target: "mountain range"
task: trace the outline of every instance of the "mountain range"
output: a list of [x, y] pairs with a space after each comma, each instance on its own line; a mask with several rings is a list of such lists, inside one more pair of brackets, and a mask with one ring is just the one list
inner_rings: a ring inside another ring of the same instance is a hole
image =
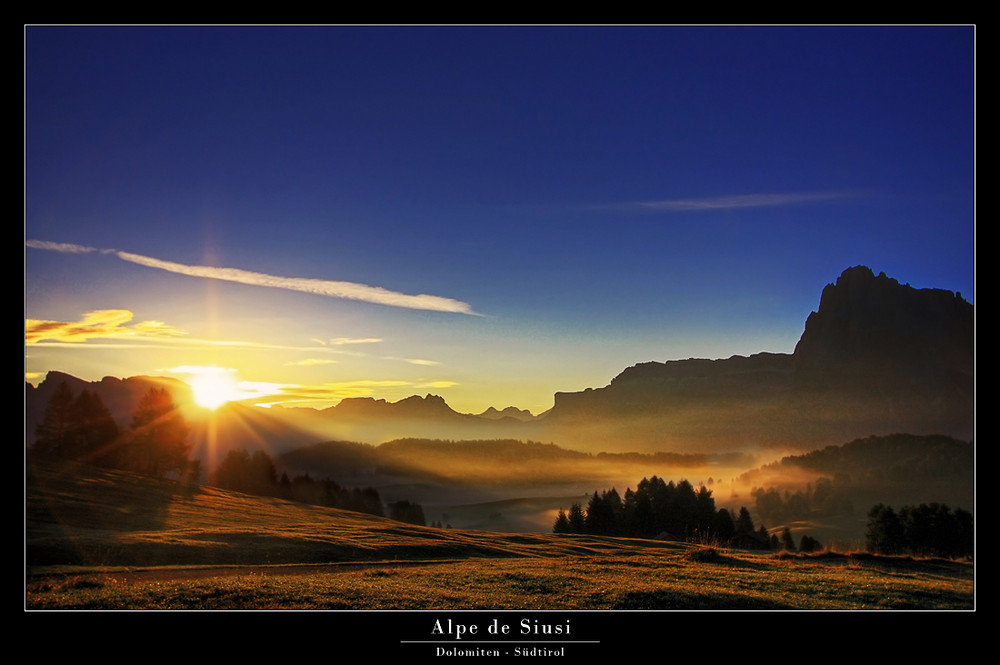
[[[917, 289], [862, 266], [849, 268], [823, 290], [818, 309], [807, 318], [802, 336], [792, 354], [766, 353], [713, 360], [695, 359], [640, 363], [624, 370], [605, 387], [555, 394], [553, 408], [537, 416], [513, 407], [476, 414], [457, 413], [439, 395], [414, 396], [395, 402], [371, 398], [351, 398], [325, 410], [274, 407], [269, 410], [230, 403], [208, 418], [193, 416], [191, 437], [209, 465], [228, 448], [260, 448], [279, 453], [325, 440], [346, 440], [376, 444], [405, 437], [460, 440], [497, 438], [539, 440], [582, 451], [703, 453], [762, 449], [809, 450], [862, 437], [896, 433], [941, 434], [972, 441], [975, 427], [975, 326], [973, 306], [958, 293], [937, 289]], [[155, 377], [107, 378], [91, 383], [53, 370], [37, 387], [25, 384], [25, 436], [28, 446], [51, 394], [61, 381], [67, 381], [75, 393], [86, 387], [100, 396], [122, 426], [127, 426], [134, 405], [151, 384], [168, 386], [178, 403], [190, 403], [190, 390], [183, 382]]]
[[626, 369], [603, 388], [555, 395], [555, 405], [547, 417], [550, 428], [580, 440], [624, 438], [642, 449], [695, 450], [723, 447], [741, 448], [747, 445], [810, 448], [866, 436], [905, 432], [923, 434], [942, 433], [971, 441], [974, 427], [974, 308], [959, 294], [937, 289], [916, 289], [862, 266], [848, 269], [823, 291], [818, 310], [809, 315], [803, 333], [792, 354], [764, 353], [718, 360], [694, 359], [640, 364]]

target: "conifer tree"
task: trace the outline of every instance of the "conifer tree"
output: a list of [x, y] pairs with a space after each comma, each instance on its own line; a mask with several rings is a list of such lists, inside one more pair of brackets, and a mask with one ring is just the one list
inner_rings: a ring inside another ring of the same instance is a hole
[[558, 512], [558, 515], [553, 527], [553, 532], [561, 534], [570, 533], [570, 525], [568, 517], [561, 507]]
[[112, 467], [117, 466], [119, 461], [116, 452], [116, 445], [119, 434], [118, 425], [98, 394], [85, 389], [77, 396], [72, 406], [73, 425], [70, 457], [91, 463]]
[[72, 407], [74, 399], [72, 392], [65, 380], [61, 381], [53, 393], [46, 407], [42, 420], [36, 428], [36, 438], [33, 449], [36, 453], [44, 455], [62, 456], [72, 428]]
[[724, 545], [729, 543], [736, 534], [736, 530], [732, 516], [728, 509], [720, 508], [716, 514], [713, 524], [713, 534], [720, 544]]
[[568, 518], [570, 526], [570, 533], [584, 533], [586, 530], [586, 519], [583, 512], [582, 506], [578, 503], [573, 503], [571, 506]]
[[186, 422], [166, 389], [153, 387], [141, 399], [133, 414], [131, 431], [128, 437], [125, 464], [131, 470], [156, 476], [161, 476], [174, 471], [182, 472], [187, 468], [189, 445], [187, 441], [188, 429]]
[[745, 535], [751, 533], [755, 530], [753, 521], [749, 511], [745, 506], [741, 506], [735, 524], [735, 531], [736, 535]]
[[783, 549], [790, 552], [796, 552], [796, 547], [789, 527], [785, 526], [782, 532], [781, 539], [781, 545]]
[[36, 428], [36, 441], [33, 449], [38, 453], [108, 466], [115, 466], [114, 445], [119, 433], [117, 423], [98, 395], [86, 389], [74, 398], [67, 383], [62, 381], [53, 394], [46, 408], [42, 421]]

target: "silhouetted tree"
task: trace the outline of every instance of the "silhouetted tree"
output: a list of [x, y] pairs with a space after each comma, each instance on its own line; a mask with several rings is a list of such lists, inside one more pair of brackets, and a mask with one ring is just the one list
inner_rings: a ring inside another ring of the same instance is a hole
[[36, 442], [33, 449], [38, 453], [107, 466], [116, 466], [118, 462], [114, 445], [119, 433], [118, 426], [110, 412], [97, 394], [85, 389], [75, 398], [64, 380], [58, 386], [47, 406], [42, 421], [36, 428]]
[[50, 456], [63, 456], [72, 426], [73, 420], [73, 394], [66, 381], [61, 381], [50, 398], [45, 410], [42, 421], [36, 426], [36, 440], [32, 449], [38, 454]]
[[389, 517], [394, 520], [424, 526], [426, 525], [424, 513], [421, 504], [412, 503], [407, 500], [401, 500], [389, 505], [390, 511]]
[[668, 514], [668, 531], [676, 537], [686, 540], [693, 535], [696, 530], [695, 516], [697, 512], [697, 497], [691, 483], [685, 479], [677, 483], [673, 499], [673, 504]]
[[736, 535], [746, 535], [755, 531], [754, 523], [749, 511], [745, 506], [741, 506], [735, 524], [735, 529]]
[[887, 554], [894, 554], [900, 552], [905, 546], [905, 535], [902, 523], [893, 509], [880, 503], [869, 509], [866, 533], [866, 546], [869, 551]]
[[626, 492], [626, 499], [624, 503], [624, 510], [625, 532], [630, 535], [643, 538], [653, 538], [656, 534], [656, 521], [653, 512], [653, 504], [648, 492], [633, 492], [629, 488]]
[[171, 472], [183, 472], [187, 466], [187, 458], [190, 447], [187, 441], [188, 429], [186, 422], [166, 389], [153, 387], [141, 398], [133, 414], [131, 428], [124, 451], [124, 465], [131, 470], [159, 477]]
[[973, 554], [973, 522], [971, 514], [961, 509], [953, 513], [947, 505], [934, 503], [915, 506], [903, 506], [898, 513], [906, 549], [915, 554], [929, 556], [964, 556]]
[[807, 535], [803, 535], [800, 542], [799, 550], [804, 553], [809, 553], [819, 551], [822, 549], [821, 543], [817, 540]]
[[119, 436], [119, 428], [112, 415], [98, 395], [85, 389], [75, 398], [72, 409], [74, 421], [73, 442], [75, 458], [100, 465], [115, 467], [119, 465], [119, 457], [116, 443]]
[[558, 512], [558, 515], [553, 527], [553, 532], [559, 534], [570, 533], [570, 525], [568, 517], [561, 507]]
[[282, 472], [282, 473], [279, 479], [279, 495], [283, 498], [288, 499], [292, 499], [292, 484], [287, 472]]
[[951, 542], [954, 543], [955, 548], [951, 553], [955, 556], [973, 556], [975, 548], [975, 527], [973, 515], [968, 511], [961, 508], [956, 508], [953, 518], [954, 522], [954, 534]]
[[692, 516], [693, 520], [694, 531], [704, 539], [714, 536], [714, 528], [716, 516], [716, 509], [712, 491], [702, 484], [695, 493], [695, 499], [694, 512]]
[[735, 535], [736, 531], [732, 515], [728, 509], [722, 508], [716, 513], [713, 525], [713, 530], [715, 537], [719, 543], [724, 545], [729, 543]]
[[613, 489], [600, 495], [595, 491], [588, 505], [586, 513], [585, 528], [587, 533], [607, 535], [617, 535], [619, 528], [618, 521], [622, 511], [620, 498], [616, 491]]
[[380, 516], [384, 516], [384, 511], [380, 496], [374, 487], [367, 487], [363, 488], [353, 488], [350, 493], [349, 509], [374, 515]]
[[[585, 514], [578, 504], [574, 504], [565, 520], [558, 519], [554, 528], [565, 529], [572, 534], [583, 532], [602, 535], [619, 535], [648, 538], [666, 534], [675, 538], [707, 541], [716, 538], [718, 516], [711, 490], [702, 485], [697, 490], [685, 479], [676, 484], [655, 477], [642, 479], [635, 491], [627, 488], [623, 500], [615, 488], [600, 493], [595, 491], [589, 500]], [[724, 539], [728, 540], [732, 534], [732, 522], [728, 512], [729, 522], [721, 525]]]
[[251, 453], [246, 450], [230, 450], [212, 475], [212, 484], [222, 488], [245, 493], [263, 496], [273, 496], [278, 494], [280, 490], [275, 467], [269, 455], [262, 451], [256, 451]]
[[796, 552], [796, 547], [789, 527], [785, 526], [782, 531], [780, 544], [783, 549], [790, 552]]
[[568, 518], [570, 527], [570, 532], [581, 534], [586, 531], [586, 519], [582, 507], [579, 503], [573, 503], [571, 506]]

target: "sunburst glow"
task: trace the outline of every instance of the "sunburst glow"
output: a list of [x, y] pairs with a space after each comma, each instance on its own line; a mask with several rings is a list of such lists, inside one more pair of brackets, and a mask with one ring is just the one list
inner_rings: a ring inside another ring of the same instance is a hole
[[197, 404], [205, 408], [214, 410], [228, 402], [243, 398], [242, 392], [232, 370], [219, 367], [203, 367], [201, 368], [192, 368], [191, 372], [193, 376], [189, 381], [194, 399]]

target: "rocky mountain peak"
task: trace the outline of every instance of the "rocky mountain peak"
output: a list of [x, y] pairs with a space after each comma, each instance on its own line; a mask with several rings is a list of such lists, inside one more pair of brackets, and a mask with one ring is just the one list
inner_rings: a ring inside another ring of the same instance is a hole
[[958, 294], [943, 289], [917, 289], [863, 266], [855, 266], [844, 271], [836, 281], [823, 289], [818, 310], [810, 314], [794, 353], [797, 377], [803, 384], [863, 373], [869, 383], [881, 383], [891, 374], [895, 382], [927, 381], [939, 370], [971, 374], [973, 363], [974, 320], [973, 307]]

